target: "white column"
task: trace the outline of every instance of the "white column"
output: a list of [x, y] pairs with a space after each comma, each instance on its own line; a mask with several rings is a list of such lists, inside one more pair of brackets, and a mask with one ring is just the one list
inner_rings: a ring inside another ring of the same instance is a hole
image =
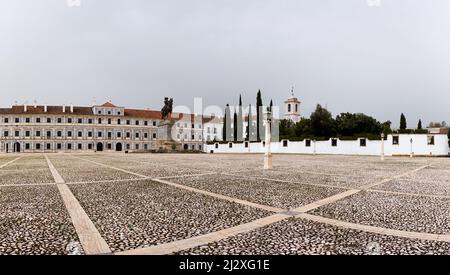
[[384, 140], [385, 136], [383, 132], [381, 135], [381, 161], [384, 161], [385, 159], [384, 144]]
[[268, 112], [266, 114], [266, 120], [265, 139], [265, 148], [264, 165], [264, 169], [267, 170], [271, 169], [273, 168], [272, 163], [271, 144], [271, 114], [272, 113]]
[[413, 158], [413, 140], [411, 137], [410, 142], [410, 158]]

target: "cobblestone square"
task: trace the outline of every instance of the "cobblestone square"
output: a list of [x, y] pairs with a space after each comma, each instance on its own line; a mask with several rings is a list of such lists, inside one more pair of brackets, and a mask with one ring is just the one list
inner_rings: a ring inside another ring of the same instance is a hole
[[383, 163], [378, 157], [290, 155], [273, 155], [274, 170], [263, 170], [263, 156], [255, 154], [139, 154], [18, 154], [0, 155], [0, 254], [101, 254], [136, 255], [170, 254], [247, 255], [324, 254], [450, 254], [450, 160], [446, 158], [426, 158], [388, 157]]

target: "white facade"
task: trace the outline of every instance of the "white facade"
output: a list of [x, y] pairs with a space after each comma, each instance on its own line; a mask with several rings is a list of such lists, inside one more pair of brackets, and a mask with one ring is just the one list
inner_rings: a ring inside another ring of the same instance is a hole
[[[271, 143], [271, 148], [273, 153], [293, 154], [319, 154], [342, 155], [366, 155], [379, 156], [381, 153], [381, 140], [370, 140], [362, 138], [354, 141], [347, 141], [336, 139], [332, 139], [325, 141], [320, 141], [306, 140], [298, 142], [283, 141]], [[387, 156], [413, 155], [418, 156], [449, 156], [448, 136], [444, 135], [405, 135], [389, 135], [384, 142], [384, 154]], [[214, 144], [206, 146], [207, 152], [212, 153], [264, 153], [265, 149], [264, 142], [256, 143], [251, 143], [246, 142], [242, 143]]]

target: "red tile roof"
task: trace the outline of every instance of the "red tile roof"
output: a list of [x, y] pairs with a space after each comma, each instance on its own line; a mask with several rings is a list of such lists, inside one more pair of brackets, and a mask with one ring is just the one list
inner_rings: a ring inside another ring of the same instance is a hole
[[148, 110], [127, 109], [125, 109], [125, 110], [125, 116], [128, 117], [142, 118], [155, 119], [162, 119], [162, 115], [160, 111]]
[[70, 112], [70, 106], [65, 106], [65, 113], [63, 111], [63, 106], [47, 106], [47, 112], [43, 111], [45, 110], [44, 106], [36, 106], [36, 109], [33, 105], [27, 106], [27, 110], [25, 113], [25, 109], [23, 105], [16, 105], [9, 108], [0, 108], [0, 114], [13, 114], [11, 115], [18, 114], [16, 115], [24, 114], [28, 114], [32, 115], [37, 114], [48, 114], [55, 115], [62, 114], [60, 115], [66, 114], [85, 115], [93, 115], [92, 107], [85, 107], [73, 106], [73, 113]]
[[118, 107], [116, 106], [110, 102], [107, 102], [102, 105], [100, 106], [105, 107]]

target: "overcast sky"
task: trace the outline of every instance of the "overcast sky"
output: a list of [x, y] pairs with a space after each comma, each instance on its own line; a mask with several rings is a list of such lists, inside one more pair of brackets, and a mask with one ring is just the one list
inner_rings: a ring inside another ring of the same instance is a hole
[[245, 104], [254, 104], [257, 90], [261, 89], [265, 103], [272, 98], [279, 106], [290, 93], [290, 87], [294, 84], [296, 93], [302, 102], [302, 113], [308, 116], [318, 102], [327, 107], [334, 115], [341, 112], [363, 112], [382, 120], [392, 120], [396, 126], [403, 111], [412, 127], [420, 117], [424, 122], [450, 120], [450, 0], [381, 0], [381, 7], [367, 5], [373, 0], [154, 0], [81, 0], [81, 7], [70, 7], [65, 0], [0, 0], [0, 106], [11, 106], [15, 101], [32, 103], [35, 99], [40, 103], [90, 105], [95, 97], [98, 104], [111, 99], [118, 106], [161, 109], [164, 95], [174, 97], [176, 105], [193, 105], [193, 97], [203, 97], [205, 104], [237, 104], [238, 96], [242, 93]]

